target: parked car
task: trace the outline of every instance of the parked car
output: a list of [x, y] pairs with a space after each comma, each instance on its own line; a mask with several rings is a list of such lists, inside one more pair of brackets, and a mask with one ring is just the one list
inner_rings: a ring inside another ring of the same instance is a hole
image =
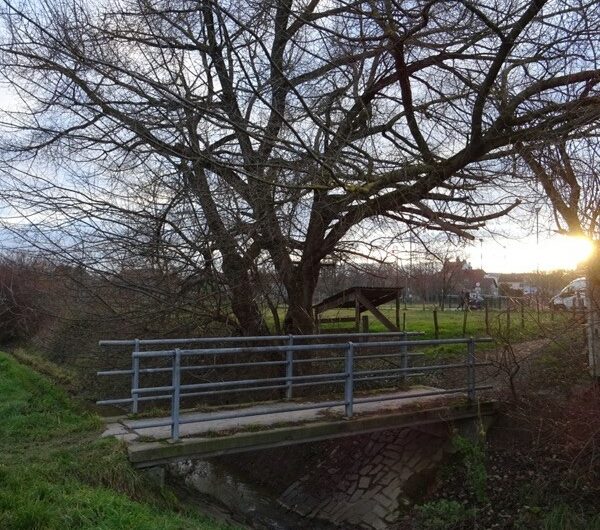
[[553, 297], [550, 301], [551, 309], [560, 310], [584, 309], [587, 307], [586, 300], [586, 281], [585, 276], [574, 280], [561, 290], [560, 293]]

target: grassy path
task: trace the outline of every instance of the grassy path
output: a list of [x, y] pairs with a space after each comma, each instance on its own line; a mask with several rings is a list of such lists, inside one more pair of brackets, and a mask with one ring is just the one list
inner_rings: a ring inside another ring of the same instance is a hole
[[201, 514], [182, 507], [168, 489], [159, 490], [148, 483], [129, 466], [122, 448], [115, 440], [98, 438], [102, 423], [98, 417], [82, 410], [63, 391], [29, 368], [22, 365], [6, 354], [0, 352], [0, 526], [1, 530], [70, 529], [148, 529], [225, 530], [229, 527], [212, 522]]

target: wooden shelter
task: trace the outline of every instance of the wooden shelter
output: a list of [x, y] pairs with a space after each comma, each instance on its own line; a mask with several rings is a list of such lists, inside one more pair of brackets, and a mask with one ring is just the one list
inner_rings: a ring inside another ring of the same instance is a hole
[[[355, 329], [358, 333], [360, 329], [361, 315], [364, 311], [368, 311], [390, 331], [400, 331], [400, 301], [402, 290], [400, 287], [365, 287], [355, 286], [343, 290], [313, 305], [314, 316], [317, 326], [321, 323], [329, 322], [334, 320], [341, 321], [352, 320], [351, 318], [345, 319], [322, 319], [319, 315], [328, 310], [335, 309], [354, 308], [355, 313], [354, 317]], [[395, 301], [395, 324], [390, 321], [378, 308], [380, 305], [392, 302]]]

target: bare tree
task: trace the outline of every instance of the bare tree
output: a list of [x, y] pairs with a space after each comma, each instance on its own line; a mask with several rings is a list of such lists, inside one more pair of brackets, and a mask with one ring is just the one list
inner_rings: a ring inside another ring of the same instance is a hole
[[600, 200], [600, 173], [598, 169], [600, 161], [600, 142], [595, 129], [585, 131], [581, 136], [560, 138], [556, 142], [533, 145], [519, 145], [519, 152], [527, 168], [534, 177], [533, 186], [540, 185], [539, 194], [543, 195], [550, 207], [558, 232], [567, 235], [586, 236], [593, 242], [594, 250], [588, 261], [586, 274], [589, 305], [588, 312], [588, 339], [590, 354], [590, 368], [593, 376], [600, 377]]
[[91, 6], [76, 0], [2, 1], [0, 57], [4, 78], [21, 101], [4, 119], [2, 140], [6, 229], [40, 249], [105, 274], [117, 272], [124, 262], [170, 270], [175, 276], [193, 278], [197, 271], [212, 269], [225, 285], [241, 332], [252, 334], [267, 332], [252, 271], [260, 261], [269, 262], [288, 298], [287, 331], [312, 331], [311, 303], [323, 260], [345, 249], [347, 240], [369, 240], [374, 226], [400, 226], [449, 232], [467, 238], [487, 221], [508, 213], [517, 203], [499, 191], [503, 178], [499, 169], [517, 145], [561, 137], [596, 121], [600, 113], [598, 61], [592, 51], [598, 45], [600, 16], [594, 0], [492, 2], [488, 0], [419, 0], [409, 3], [396, 0], [316, 1], [112, 0]]

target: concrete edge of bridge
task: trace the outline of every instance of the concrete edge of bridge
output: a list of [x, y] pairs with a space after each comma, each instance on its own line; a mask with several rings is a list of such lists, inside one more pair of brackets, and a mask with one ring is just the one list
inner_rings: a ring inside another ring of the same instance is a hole
[[485, 430], [500, 408], [500, 404], [494, 400], [481, 402], [456, 404], [435, 408], [396, 413], [372, 414], [357, 416], [350, 420], [336, 419], [282, 427], [271, 427], [261, 431], [242, 432], [216, 437], [192, 437], [182, 439], [175, 443], [168, 441], [133, 442], [128, 447], [129, 460], [136, 468], [149, 468], [181, 460], [193, 458], [205, 458], [324, 440], [393, 429], [439, 424], [452, 424], [466, 421], [472, 424], [468, 426], [460, 425], [459, 431], [464, 433], [477, 432], [479, 422], [472, 422], [480, 418]]

